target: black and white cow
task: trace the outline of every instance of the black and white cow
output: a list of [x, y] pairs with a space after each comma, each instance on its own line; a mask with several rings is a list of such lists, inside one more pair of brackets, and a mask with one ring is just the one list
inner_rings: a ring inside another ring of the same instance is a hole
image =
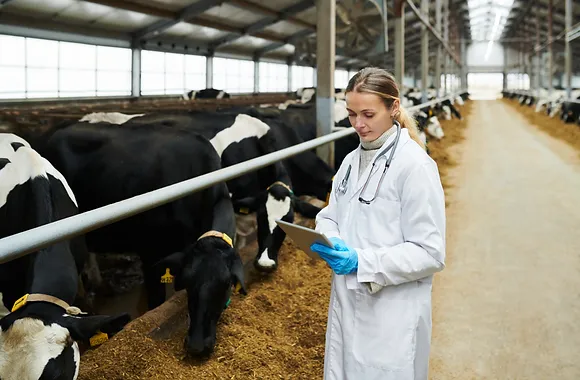
[[[98, 332], [112, 334], [118, 332], [129, 320], [129, 314], [113, 316], [89, 316], [81, 313], [73, 304], [77, 295], [79, 274], [88, 255], [83, 236], [78, 236], [70, 240], [59, 242], [22, 257], [0, 265], [0, 288], [4, 304], [12, 312], [0, 319], [0, 380], [34, 380], [49, 379], [72, 380], [78, 377], [80, 358], [78, 342], [88, 343], [90, 338]], [[1, 133], [0, 138], [0, 228], [0, 238], [4, 237], [77, 214], [77, 208], [75, 196], [61, 173], [54, 168], [48, 161], [31, 148], [27, 141], [15, 135]]]
[[220, 90], [212, 88], [207, 88], [200, 90], [193, 90], [189, 91], [183, 95], [183, 100], [204, 99], [214, 99], [231, 98], [230, 94], [224, 91], [225, 90]]
[[[245, 295], [243, 265], [230, 237], [235, 237], [235, 225], [233, 207], [225, 184], [221, 183], [200, 191], [90, 232], [86, 236], [90, 252], [137, 253], [142, 261], [149, 308], [153, 308], [165, 301], [165, 285], [161, 283], [166, 269], [173, 278], [176, 290], [186, 289], [188, 297], [188, 309], [191, 320], [187, 341], [188, 352], [195, 355], [207, 355], [214, 347], [216, 326], [230, 294], [231, 286], [238, 286]], [[87, 211], [183, 181], [221, 168], [220, 158], [208, 140], [189, 129], [171, 128], [154, 123], [135, 125], [124, 124], [120, 126], [104, 123], [91, 124], [82, 122], [52, 131], [43, 148], [44, 153], [68, 180], [77, 197], [80, 211]], [[207, 231], [218, 231], [206, 236]]]
[[[284, 163], [279, 162], [272, 165], [227, 181], [227, 185], [232, 197], [236, 212], [245, 213], [257, 212], [259, 252], [255, 259], [254, 264], [257, 269], [263, 271], [272, 271], [277, 268], [279, 251], [286, 234], [275, 223], [276, 218], [292, 222], [295, 210], [307, 217], [314, 217], [320, 209], [299, 199], [294, 192], [294, 185], [303, 183], [307, 178], [302, 177], [295, 183], [289, 174]], [[152, 114], [132, 120], [123, 126], [137, 126], [149, 123], [155, 123], [164, 126], [168, 129], [184, 129], [193, 130], [208, 139], [221, 159], [222, 166], [227, 167], [278, 150], [282, 145], [287, 146], [288, 136], [283, 136], [280, 130], [272, 127], [273, 120], [268, 119], [268, 123], [244, 113], [228, 111], [200, 112], [161, 114]]]

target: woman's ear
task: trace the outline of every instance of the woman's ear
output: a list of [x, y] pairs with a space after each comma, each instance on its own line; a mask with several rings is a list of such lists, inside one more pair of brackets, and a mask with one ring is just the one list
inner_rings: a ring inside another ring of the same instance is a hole
[[400, 110], [400, 101], [397, 99], [395, 99], [392, 104], [391, 107], [391, 116], [394, 120], [395, 119], [399, 116]]

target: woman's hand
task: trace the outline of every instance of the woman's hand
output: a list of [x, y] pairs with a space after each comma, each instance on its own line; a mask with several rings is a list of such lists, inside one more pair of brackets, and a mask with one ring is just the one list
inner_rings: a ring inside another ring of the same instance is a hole
[[355, 250], [349, 247], [341, 240], [337, 238], [334, 238], [330, 241], [335, 245], [334, 249], [321, 244], [315, 243], [310, 246], [311, 250], [318, 253], [322, 259], [326, 261], [336, 274], [343, 275], [356, 272], [358, 265], [358, 256]]

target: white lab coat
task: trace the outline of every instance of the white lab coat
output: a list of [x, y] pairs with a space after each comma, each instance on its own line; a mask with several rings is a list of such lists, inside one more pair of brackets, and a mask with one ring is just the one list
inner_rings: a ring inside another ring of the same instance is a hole
[[[358, 179], [360, 146], [345, 158], [335, 177], [328, 205], [316, 216], [316, 230], [330, 237], [339, 237], [358, 252], [358, 272], [347, 275], [333, 275], [326, 338], [324, 380], [426, 380], [428, 376], [428, 364], [431, 335], [431, 295], [433, 274], [444, 269], [445, 251], [445, 206], [444, 195], [436, 163], [410, 138], [407, 129], [402, 129], [399, 142], [392, 163], [385, 176], [377, 197], [369, 206], [357, 200], [366, 179], [372, 175], [363, 198], [372, 199], [381, 176], [388, 153], [378, 160], [371, 175], [371, 163]], [[350, 163], [352, 167], [345, 195], [336, 193], [336, 188], [344, 177]], [[376, 153], [386, 148], [396, 138], [394, 133]], [[371, 294], [369, 283], [375, 283], [380, 290]]]

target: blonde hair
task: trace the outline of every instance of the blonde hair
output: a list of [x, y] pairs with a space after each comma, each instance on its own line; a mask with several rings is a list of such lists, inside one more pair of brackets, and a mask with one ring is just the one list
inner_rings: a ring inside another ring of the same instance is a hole
[[[371, 93], [380, 96], [388, 110], [391, 108], [395, 100], [400, 100], [400, 95], [399, 88], [393, 75], [386, 70], [375, 67], [366, 67], [357, 72], [350, 80], [346, 89], [346, 93], [351, 92]], [[426, 148], [420, 137], [416, 122], [399, 103], [399, 112], [395, 116], [395, 120], [399, 122], [402, 128], [406, 128], [411, 139], [424, 149]]]

